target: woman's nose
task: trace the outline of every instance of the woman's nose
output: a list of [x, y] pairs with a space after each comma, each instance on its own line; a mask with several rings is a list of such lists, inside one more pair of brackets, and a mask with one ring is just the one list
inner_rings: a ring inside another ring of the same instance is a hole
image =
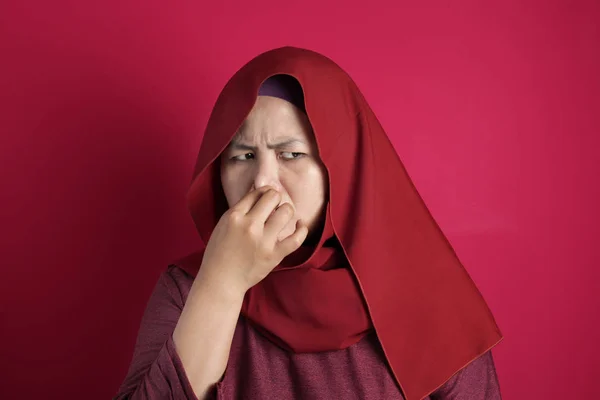
[[279, 166], [277, 160], [264, 159], [257, 161], [257, 168], [255, 172], [254, 183], [255, 190], [268, 185], [273, 187], [280, 191], [281, 185], [279, 181]]

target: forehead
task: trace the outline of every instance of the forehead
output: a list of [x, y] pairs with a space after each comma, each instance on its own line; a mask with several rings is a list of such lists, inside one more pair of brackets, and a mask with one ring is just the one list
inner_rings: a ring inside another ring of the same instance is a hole
[[306, 114], [287, 101], [277, 98], [265, 96], [259, 96], [253, 108], [234, 136], [231, 142], [268, 141], [282, 138], [303, 140], [308, 142], [314, 140], [314, 137], [310, 123]]

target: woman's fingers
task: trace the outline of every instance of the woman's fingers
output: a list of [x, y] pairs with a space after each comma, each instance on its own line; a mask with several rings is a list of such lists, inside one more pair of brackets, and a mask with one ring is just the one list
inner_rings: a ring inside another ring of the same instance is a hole
[[251, 220], [265, 224], [265, 223], [271, 214], [276, 208], [281, 200], [281, 194], [274, 190], [269, 190], [261, 196], [252, 208], [247, 215]]
[[296, 224], [296, 228], [294, 233], [278, 243], [276, 247], [280, 257], [282, 259], [293, 252], [299, 248], [306, 239], [308, 232], [308, 227], [299, 219]]
[[267, 240], [275, 244], [275, 251], [284, 257], [299, 248], [306, 238], [308, 234], [308, 228], [303, 222], [297, 221], [295, 232], [283, 240], [278, 242], [277, 238], [280, 233], [289, 222], [294, 217], [295, 211], [294, 207], [289, 203], [285, 203], [278, 207], [278, 205], [281, 200], [281, 194], [276, 190], [271, 187], [263, 187], [249, 193], [231, 209], [240, 213], [246, 213], [243, 218], [247, 218], [249, 223], [264, 224], [264, 228], [262, 236], [262, 240]]
[[248, 193], [236, 204], [230, 210], [245, 214], [249, 213], [252, 208], [254, 207], [258, 200], [262, 197], [264, 193], [273, 188], [268, 186], [265, 186], [258, 189], [252, 191]]
[[292, 218], [295, 212], [294, 208], [290, 203], [285, 203], [280, 206], [276, 208], [268, 218], [265, 224], [264, 233], [265, 237], [271, 240], [276, 240], [280, 232]]

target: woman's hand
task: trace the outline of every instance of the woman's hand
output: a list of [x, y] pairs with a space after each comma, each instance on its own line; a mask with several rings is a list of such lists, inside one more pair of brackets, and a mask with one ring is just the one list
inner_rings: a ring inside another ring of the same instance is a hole
[[237, 290], [246, 291], [266, 277], [285, 257], [300, 247], [308, 233], [308, 227], [299, 220], [293, 233], [279, 242], [277, 238], [279, 233], [292, 218], [295, 212], [294, 208], [290, 203], [285, 203], [278, 207], [282, 196], [274, 189], [270, 187], [263, 187], [249, 193], [223, 215], [216, 226], [207, 244], [199, 274], [205, 279], [217, 279], [223, 284], [232, 285]]

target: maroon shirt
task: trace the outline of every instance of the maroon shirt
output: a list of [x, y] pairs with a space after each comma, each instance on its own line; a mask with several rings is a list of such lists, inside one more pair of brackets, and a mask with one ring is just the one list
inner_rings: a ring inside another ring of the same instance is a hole
[[[257, 332], [245, 318], [240, 316], [235, 331], [225, 375], [215, 388], [213, 395], [218, 399], [309, 399], [313, 400], [350, 399], [372, 400], [391, 399], [404, 399], [389, 370], [375, 333], [369, 334], [357, 343], [345, 349], [327, 352], [298, 354], [290, 353], [276, 346]], [[126, 378], [114, 399], [196, 399], [174, 345], [172, 335], [193, 282], [192, 278], [176, 266], [171, 266], [160, 276], [143, 317], [134, 352], [133, 359]], [[501, 400], [498, 381], [491, 352], [487, 352], [457, 373], [426, 399], [483, 400]]]

